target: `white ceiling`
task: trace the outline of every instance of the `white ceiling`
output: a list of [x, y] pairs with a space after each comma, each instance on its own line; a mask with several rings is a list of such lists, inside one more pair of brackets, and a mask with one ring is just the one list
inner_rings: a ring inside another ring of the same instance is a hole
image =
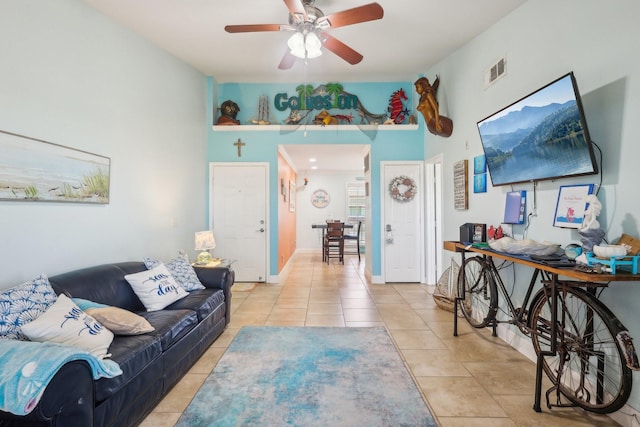
[[[299, 82], [303, 81], [332, 82], [410, 81], [456, 50], [526, 1], [523, 0], [376, 0], [384, 9], [383, 19], [328, 30], [332, 35], [362, 54], [364, 58], [359, 64], [351, 65], [328, 51], [318, 58], [309, 60], [307, 66], [301, 59], [289, 70], [277, 70], [285, 51], [290, 32], [269, 32], [230, 34], [224, 31], [224, 25], [239, 24], [287, 24], [288, 10], [283, 0], [81, 0], [117, 21], [219, 82]], [[373, 0], [316, 0], [315, 5], [327, 15], [366, 4]], [[488, 65], [497, 58], [487, 58]]]
[[[312, 81], [321, 82], [360, 82], [411, 81], [469, 41], [526, 1], [522, 0], [376, 0], [384, 9], [383, 19], [329, 30], [332, 35], [362, 54], [364, 58], [359, 64], [351, 65], [327, 50], [321, 57], [309, 60], [307, 64], [300, 60], [289, 70], [281, 70], [277, 68], [285, 52], [290, 32], [272, 32], [229, 34], [223, 29], [226, 24], [287, 24], [288, 10], [283, 0], [82, 0], [208, 76], [213, 76], [218, 83], [237, 82], [267, 83]], [[290, 159], [299, 173], [308, 170], [308, 158], [312, 155], [316, 158], [320, 170], [360, 170], [362, 166], [362, 145], [355, 149], [342, 145], [330, 151], [322, 146], [301, 146], [286, 146]], [[373, 0], [316, 0], [315, 5], [327, 15], [369, 3]], [[488, 66], [496, 58], [486, 58]]]
[[363, 175], [364, 173], [364, 157], [367, 146], [360, 144], [348, 144], [344, 145], [330, 144], [293, 144], [291, 145], [281, 145], [279, 148], [287, 160], [292, 163], [298, 174], [308, 176], [316, 171], [324, 173], [331, 172], [358, 172]]

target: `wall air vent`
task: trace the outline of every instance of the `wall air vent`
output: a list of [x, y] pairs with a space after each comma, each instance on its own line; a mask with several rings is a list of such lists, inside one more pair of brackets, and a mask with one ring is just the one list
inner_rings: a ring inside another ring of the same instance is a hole
[[485, 71], [484, 76], [484, 85], [485, 89], [493, 84], [500, 78], [506, 75], [506, 59], [503, 57], [493, 64], [490, 68]]

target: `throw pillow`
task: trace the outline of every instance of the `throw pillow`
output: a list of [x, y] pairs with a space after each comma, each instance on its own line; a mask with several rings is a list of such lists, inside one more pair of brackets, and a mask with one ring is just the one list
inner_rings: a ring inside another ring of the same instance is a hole
[[174, 279], [164, 264], [161, 264], [149, 270], [124, 276], [148, 312], [160, 310], [180, 299], [189, 295]]
[[21, 326], [34, 320], [43, 313], [56, 301], [57, 297], [55, 292], [51, 286], [46, 275], [42, 274], [36, 278], [4, 291], [0, 295], [0, 338], [15, 339], [24, 341], [29, 339], [21, 332]]
[[107, 351], [114, 337], [113, 333], [99, 323], [92, 317], [84, 312], [65, 295], [61, 293], [54, 304], [36, 319], [22, 326], [22, 331], [31, 341], [44, 342], [53, 342], [78, 347], [91, 353], [101, 360], [108, 357]]
[[[199, 280], [195, 271], [186, 257], [181, 255], [165, 264], [168, 269], [176, 281], [187, 291], [191, 291], [205, 288]], [[153, 268], [162, 263], [161, 261], [150, 258], [144, 258], [143, 260], [147, 268], [149, 269]]]
[[72, 298], [72, 301], [82, 310], [86, 312], [88, 309], [93, 308], [105, 308], [110, 306], [103, 304], [88, 300], [80, 298]]
[[86, 309], [85, 312], [94, 318], [116, 335], [135, 335], [144, 334], [153, 331], [154, 327], [143, 317], [124, 309], [117, 307], [110, 306], [100, 308], [96, 307]]

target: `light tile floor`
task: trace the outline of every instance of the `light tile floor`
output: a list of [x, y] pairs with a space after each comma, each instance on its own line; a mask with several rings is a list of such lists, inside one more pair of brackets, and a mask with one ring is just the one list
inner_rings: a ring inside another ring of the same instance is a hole
[[471, 329], [462, 318], [459, 324], [459, 336], [454, 338], [452, 314], [437, 307], [432, 298], [433, 287], [419, 284], [369, 284], [365, 279], [363, 262], [359, 264], [356, 256], [346, 256], [344, 266], [332, 261], [331, 266], [323, 263], [319, 254], [304, 253], [293, 256], [287, 277], [279, 284], [258, 284], [254, 287], [240, 285], [233, 291], [231, 323], [227, 329], [177, 385], [142, 423], [143, 427], [168, 427], [173, 425], [212, 370], [239, 329], [246, 325], [357, 327], [366, 326], [385, 326], [391, 334], [439, 424], [444, 427], [468, 426], [614, 426], [619, 425], [609, 418], [570, 408], [548, 410], [543, 399], [543, 411], [537, 414], [532, 408], [534, 396], [535, 364], [498, 338], [491, 337], [489, 331]]

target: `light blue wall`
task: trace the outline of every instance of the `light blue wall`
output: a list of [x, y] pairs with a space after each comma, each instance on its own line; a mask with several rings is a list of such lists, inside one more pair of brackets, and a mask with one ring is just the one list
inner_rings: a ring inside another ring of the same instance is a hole
[[[603, 149], [603, 186], [598, 196], [604, 207], [599, 219], [609, 241], [615, 242], [623, 232], [640, 238], [640, 200], [637, 196], [640, 159], [640, 59], [638, 52], [640, 3], [635, 0], [621, 0], [605, 5], [599, 0], [539, 0], [528, 2], [461, 49], [427, 71], [429, 75], [439, 74], [441, 78], [439, 93], [446, 112], [455, 122], [454, 134], [447, 141], [427, 134], [425, 152], [427, 158], [442, 153], [444, 160], [444, 239], [458, 240], [459, 225], [470, 221], [497, 225], [502, 218], [505, 194], [512, 187], [489, 187], [487, 193], [470, 194], [469, 211], [457, 211], [449, 201], [453, 192], [453, 163], [462, 159], [471, 160], [482, 152], [476, 122], [568, 72], [574, 71], [582, 97], [592, 139]], [[537, 192], [537, 217], [533, 218], [526, 237], [539, 241], [547, 240], [564, 245], [580, 241], [578, 233], [574, 230], [552, 227], [553, 218], [559, 186], [580, 183], [598, 183], [598, 177], [591, 176], [540, 183]], [[637, 345], [640, 340], [640, 282], [612, 284], [600, 297], [620, 318], [629, 329]], [[487, 89], [483, 89], [483, 72], [500, 57], [506, 54], [507, 75]], [[530, 273], [529, 268], [518, 268], [517, 272], [516, 299], [523, 297], [518, 291], [526, 287]], [[631, 406], [640, 410], [640, 376], [634, 374], [634, 389], [630, 401]], [[532, 185], [515, 185], [512, 189], [532, 191]], [[513, 282], [508, 272], [507, 284]], [[515, 230], [522, 234], [524, 226]]]
[[78, 0], [5, 0], [0, 3], [0, 129], [103, 155], [111, 158], [111, 199], [109, 205], [97, 205], [0, 201], [0, 288], [12, 286], [42, 273], [50, 275], [82, 267], [116, 261], [139, 260], [146, 256], [168, 259], [177, 255], [181, 248], [194, 256], [194, 232], [205, 228], [205, 185], [207, 170], [201, 166], [206, 151], [205, 80], [203, 75]]
[[[270, 188], [277, 188], [277, 149], [279, 144], [370, 144], [372, 212], [372, 242], [371, 249], [372, 261], [371, 272], [373, 276], [381, 274], [380, 243], [380, 162], [386, 160], [422, 160], [424, 156], [424, 129], [421, 124], [417, 130], [405, 131], [340, 130], [336, 131], [307, 131], [305, 136], [304, 125], [294, 131], [213, 131], [209, 126], [207, 162], [270, 162]], [[237, 103], [241, 110], [237, 118], [244, 124], [257, 114], [257, 100], [260, 95], [268, 95], [271, 104], [276, 94], [285, 92], [290, 96], [296, 96], [296, 87], [301, 83], [283, 84], [236, 84], [232, 83], [216, 84], [212, 78], [209, 82], [209, 91], [217, 93], [216, 108], [225, 100], [230, 99]], [[391, 94], [402, 87], [409, 97], [407, 107], [415, 113], [412, 100], [413, 82], [387, 82], [385, 83], [343, 83], [344, 91], [358, 95], [360, 102], [372, 113], [386, 113]], [[271, 227], [269, 275], [276, 275], [278, 266], [278, 225], [272, 222]], [[278, 191], [272, 191], [271, 195], [269, 216], [273, 219], [277, 219]], [[246, 145], [242, 150], [242, 157], [237, 157], [237, 148], [232, 144], [240, 138]], [[277, 122], [284, 120], [289, 113], [277, 112], [276, 108], [270, 108]], [[219, 112], [212, 116], [214, 109], [212, 95], [209, 100], [208, 111], [209, 117], [217, 121]], [[359, 122], [354, 111], [354, 125]], [[311, 84], [314, 88], [320, 83], [304, 83]]]

